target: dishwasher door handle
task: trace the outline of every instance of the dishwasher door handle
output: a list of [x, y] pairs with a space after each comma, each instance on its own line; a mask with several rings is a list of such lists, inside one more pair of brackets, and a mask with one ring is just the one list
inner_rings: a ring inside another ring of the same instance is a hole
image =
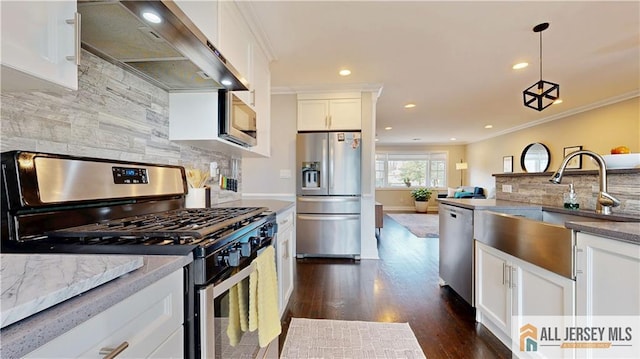
[[453, 212], [450, 212], [450, 216], [453, 218], [457, 218], [457, 214]]

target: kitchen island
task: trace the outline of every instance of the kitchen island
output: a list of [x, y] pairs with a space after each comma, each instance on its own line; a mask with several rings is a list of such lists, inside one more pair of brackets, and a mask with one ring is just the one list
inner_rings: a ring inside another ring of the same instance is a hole
[[[619, 316], [623, 318], [640, 315], [640, 216], [621, 214], [602, 215], [592, 210], [573, 210], [537, 204], [491, 199], [440, 199], [440, 277], [465, 299], [465, 294], [473, 290], [472, 306], [476, 307], [476, 320], [485, 326], [509, 348], [516, 337], [520, 318], [535, 316], [546, 317], [596, 318], [608, 316]], [[572, 353], [553, 352], [554, 348], [545, 348], [557, 356]], [[463, 224], [469, 228], [462, 231], [456, 229]], [[542, 321], [533, 325], [551, 325]], [[629, 357], [637, 357], [637, 350]], [[615, 325], [625, 325], [621, 320]]]
[[1, 339], [0, 358], [15, 358], [22, 357], [108, 309], [138, 292], [182, 268], [193, 261], [192, 254], [185, 256], [142, 256], [143, 266], [131, 272], [109, 282], [83, 293], [4, 328], [0, 332]]

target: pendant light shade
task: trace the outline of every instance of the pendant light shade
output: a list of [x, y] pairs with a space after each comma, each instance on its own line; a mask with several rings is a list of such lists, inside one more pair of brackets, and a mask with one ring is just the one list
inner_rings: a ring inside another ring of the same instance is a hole
[[537, 25], [533, 29], [533, 31], [540, 34], [540, 80], [523, 91], [523, 97], [524, 105], [537, 111], [541, 111], [554, 103], [560, 96], [560, 91], [559, 84], [548, 81], [542, 80], [542, 32], [549, 27], [549, 23], [542, 23]]

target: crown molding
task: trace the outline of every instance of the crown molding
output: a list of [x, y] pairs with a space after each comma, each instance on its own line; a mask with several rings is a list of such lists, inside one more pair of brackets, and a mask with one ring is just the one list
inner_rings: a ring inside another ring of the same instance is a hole
[[525, 124], [507, 129], [473, 141], [467, 142], [467, 144], [480, 142], [492, 138], [515, 132], [543, 124], [549, 122], [561, 119], [581, 113], [627, 100], [636, 97], [640, 97], [640, 90], [635, 90], [630, 92], [599, 101], [580, 107], [536, 120]]
[[363, 92], [375, 92], [378, 98], [381, 94], [383, 89], [383, 85], [379, 83], [357, 83], [353, 84], [348, 84], [338, 85], [334, 84], [320, 85], [304, 85], [271, 87], [271, 95], [298, 94], [327, 93], [352, 92], [354, 91]]

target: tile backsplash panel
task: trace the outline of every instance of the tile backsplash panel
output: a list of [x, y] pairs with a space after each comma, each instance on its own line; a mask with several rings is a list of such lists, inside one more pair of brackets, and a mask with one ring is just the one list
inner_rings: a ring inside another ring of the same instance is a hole
[[[170, 164], [207, 169], [210, 162], [217, 161], [222, 173], [229, 170], [232, 157], [226, 154], [183, 145], [169, 141], [169, 97], [167, 92], [134, 75], [83, 50], [81, 64], [79, 68], [79, 90], [56, 93], [41, 92], [1, 93], [0, 128], [0, 147], [2, 151], [24, 150], [164, 164]], [[239, 193], [219, 190], [217, 184], [211, 183], [213, 204], [241, 198]]]
[[[569, 192], [569, 184], [573, 182], [578, 198], [580, 209], [595, 210], [597, 198], [599, 191], [599, 176], [597, 171], [588, 171], [578, 174], [572, 174], [568, 170], [563, 176], [561, 184], [553, 184], [548, 181], [552, 173], [528, 175], [524, 174], [503, 176], [496, 174], [496, 199], [517, 201], [559, 207], [563, 207], [563, 193]], [[614, 213], [636, 216], [640, 216], [640, 170], [630, 170], [623, 174], [621, 170], [607, 174], [608, 192], [621, 201], [621, 206], [612, 209]], [[512, 185], [512, 193], [501, 191], [503, 185]]]

